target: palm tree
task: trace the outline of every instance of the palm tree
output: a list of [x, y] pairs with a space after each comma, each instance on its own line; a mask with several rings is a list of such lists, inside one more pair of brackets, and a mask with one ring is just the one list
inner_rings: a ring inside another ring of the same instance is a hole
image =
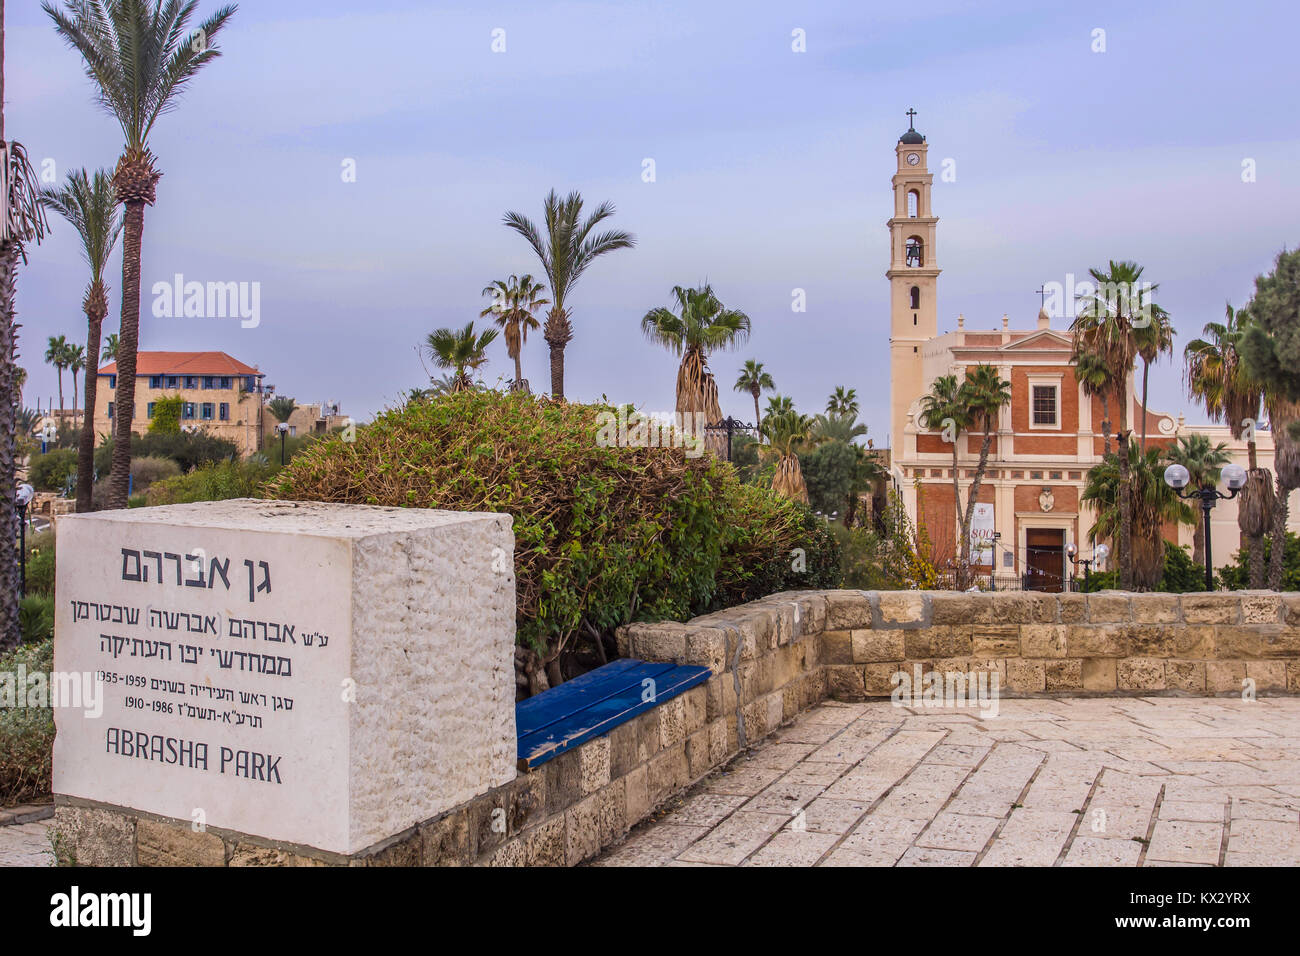
[[49, 336], [45, 356], [45, 362], [55, 367], [58, 379], [59, 408], [60, 414], [58, 418], [62, 424], [64, 409], [64, 399], [61, 376], [64, 369], [68, 367], [70, 361], [69, 344], [64, 336]]
[[[996, 367], [989, 365], [979, 365], [972, 369], [968, 369], [965, 381], [959, 391], [959, 399], [963, 405], [971, 428], [983, 433], [976, 472], [967, 494], [967, 501], [961, 525], [960, 546], [968, 559], [970, 548], [970, 529], [981, 483], [985, 474], [993, 435], [1001, 409], [1011, 402], [1010, 381], [1002, 380]], [[969, 586], [969, 580], [959, 575], [958, 588], [962, 590]], [[959, 571], [966, 566], [967, 562], [959, 563]]]
[[76, 428], [78, 424], [78, 393], [77, 376], [85, 367], [85, 346], [69, 344], [67, 355], [68, 367], [73, 379], [73, 392], [74, 404], [73, 427]]
[[125, 508], [130, 469], [140, 305], [141, 252], [145, 206], [154, 204], [159, 173], [149, 146], [149, 136], [161, 114], [174, 107], [181, 92], [204, 65], [220, 55], [214, 41], [236, 9], [225, 5], [190, 33], [185, 32], [198, 4], [193, 0], [66, 0], [62, 11], [46, 0], [41, 4], [61, 37], [82, 56], [87, 74], [96, 85], [99, 104], [118, 120], [124, 135], [124, 149], [111, 179], [117, 202], [124, 205], [122, 298], [112, 461], [107, 500], [108, 509]]
[[281, 395], [273, 398], [266, 405], [267, 410], [278, 423], [287, 423], [294, 412], [298, 407], [294, 399], [286, 396]]
[[549, 304], [549, 300], [540, 297], [545, 291], [545, 287], [535, 282], [529, 273], [519, 277], [513, 274], [506, 280], [497, 280], [483, 289], [482, 294], [493, 296], [493, 304], [480, 312], [480, 317], [492, 315], [497, 326], [504, 330], [508, 355], [515, 362], [515, 378], [510, 386], [511, 390], [528, 391], [528, 386], [522, 377], [520, 356], [522, 346], [526, 341], [527, 333], [540, 327], [533, 313], [543, 305]]
[[816, 444], [812, 418], [792, 410], [770, 414], [764, 419], [760, 432], [768, 441], [759, 448], [759, 457], [765, 461], [774, 461], [776, 465], [772, 481], [773, 490], [785, 497], [807, 504], [809, 500], [798, 457], [798, 452], [809, 450]]
[[1144, 269], [1135, 262], [1110, 260], [1107, 272], [1092, 268], [1089, 272], [1098, 289], [1094, 294], [1080, 297], [1080, 308], [1071, 327], [1076, 353], [1085, 349], [1101, 355], [1115, 374], [1119, 422], [1118, 441], [1120, 512], [1119, 534], [1120, 546], [1120, 586], [1127, 591], [1134, 585], [1131, 552], [1132, 531], [1130, 489], [1128, 481], [1129, 453], [1127, 403], [1128, 376], [1132, 369], [1137, 351], [1135, 323], [1141, 324], [1154, 306], [1148, 301], [1144, 304], [1136, 293]]
[[[25, 244], [42, 241], [46, 228], [44, 210], [39, 201], [39, 186], [21, 143], [6, 141], [4, 123], [4, 3], [0, 0], [0, 182], [4, 188], [0, 192], [0, 306], [0, 536], [0, 540], [12, 542], [18, 539], [20, 529], [16, 498], [16, 418], [21, 396], [19, 380], [17, 324], [15, 320], [16, 279], [19, 260], [26, 262]], [[0, 651], [18, 645], [22, 638], [19, 614], [20, 567], [17, 547], [0, 548]]]
[[554, 298], [544, 326], [544, 337], [550, 347], [551, 381], [552, 398], [560, 400], [564, 399], [564, 349], [574, 335], [567, 303], [568, 297], [580, 277], [595, 258], [618, 249], [634, 247], [636, 240], [632, 234], [619, 230], [611, 230], [592, 236], [594, 228], [615, 213], [613, 203], [603, 202], [586, 220], [582, 219], [583, 198], [575, 190], [562, 200], [552, 188], [544, 200], [545, 235], [525, 216], [516, 212], [506, 212], [503, 221], [527, 240], [540, 261]]
[[[1212, 487], [1218, 484], [1221, 467], [1232, 460], [1226, 444], [1221, 442], [1211, 446], [1209, 437], [1202, 433], [1190, 433], [1179, 437], [1166, 452], [1168, 462], [1182, 464], [1189, 472], [1189, 486], [1195, 488]], [[1193, 563], [1201, 567], [1204, 562], [1204, 532], [1203, 521], [1196, 515], [1193, 521], [1194, 530]]]
[[857, 421], [856, 413], [846, 412], [837, 414], [817, 414], [813, 422], [813, 431], [819, 442], [827, 442], [836, 441], [854, 445], [856, 439], [868, 434], [868, 426]]
[[775, 390], [775, 385], [772, 376], [764, 370], [763, 363], [751, 359], [746, 360], [733, 388], [737, 392], [748, 392], [752, 395], [755, 406], [755, 427], [760, 427], [762, 418], [759, 408], [759, 402], [762, 392], [766, 390]]
[[1118, 452], [1106, 455], [1101, 463], [1089, 470], [1081, 501], [1092, 504], [1097, 518], [1089, 533], [1095, 538], [1114, 537], [1124, 519], [1122, 493], [1128, 484], [1130, 507], [1128, 515], [1133, 543], [1130, 561], [1132, 580], [1129, 589], [1150, 590], [1157, 586], [1163, 573], [1165, 549], [1163, 529], [1166, 522], [1185, 523], [1195, 520], [1194, 510], [1163, 481], [1162, 450], [1153, 447], [1143, 454], [1131, 438], [1128, 454], [1130, 465], [1126, 475], [1121, 475], [1120, 462], [1122, 457]]
[[763, 417], [765, 419], [775, 414], [779, 414], [793, 410], [793, 403], [790, 397], [777, 394], [768, 398], [766, 413]]
[[[954, 532], [961, 527], [963, 520], [959, 483], [958, 454], [959, 456], [959, 435], [970, 427], [970, 420], [967, 407], [962, 399], [956, 375], [945, 375], [935, 379], [931, 386], [931, 391], [922, 397], [920, 423], [925, 429], [941, 431], [945, 441], [951, 441], [953, 458], [952, 475], [954, 502]], [[962, 576], [961, 572], [968, 560], [968, 554], [962, 554], [959, 545], [957, 558], [958, 576]]]
[[850, 388], [846, 390], [843, 386], [836, 386], [834, 391], [828, 399], [826, 410], [827, 415], [858, 414], [860, 409], [855, 389]]
[[[1135, 324], [1134, 333], [1139, 356], [1143, 363], [1141, 439], [1141, 450], [1145, 454], [1147, 437], [1148, 382], [1150, 365], [1162, 354], [1172, 355], [1174, 332], [1169, 315], [1164, 309], [1153, 303], [1148, 303], [1149, 315], [1145, 316], [1146, 324]], [[1150, 290], [1153, 294], [1158, 285], [1152, 285]]]
[[1274, 439], [1274, 464], [1276, 489], [1270, 534], [1271, 549], [1267, 580], [1269, 589], [1279, 592], [1282, 588], [1286, 537], [1290, 492], [1300, 486], [1300, 442], [1292, 435], [1290, 426], [1300, 420], [1300, 403], [1270, 392], [1267, 401], [1271, 431]]
[[[640, 327], [647, 338], [681, 356], [676, 382], [676, 411], [684, 429], [696, 434], [705, 426], [722, 420], [716, 382], [708, 366], [708, 352], [737, 346], [746, 339], [750, 331], [750, 320], [744, 312], [725, 307], [707, 283], [693, 290], [675, 286], [671, 292], [680, 314], [663, 307], [652, 309], [643, 316]], [[710, 440], [716, 446], [718, 439], [710, 434]]]
[[452, 392], [468, 390], [474, 386], [470, 373], [486, 362], [486, 348], [498, 335], [498, 329], [489, 329], [476, 336], [472, 320], [462, 330], [439, 329], [427, 335], [425, 347], [437, 367], [454, 370]]
[[105, 338], [103, 347], [100, 358], [100, 364], [106, 364], [117, 360], [119, 345], [119, 338], [118, 333], [110, 333]]
[[1103, 456], [1110, 453], [1110, 422], [1109, 399], [1114, 387], [1114, 375], [1105, 358], [1098, 353], [1076, 346], [1070, 359], [1074, 363], [1076, 381], [1081, 385], [1085, 394], [1090, 399], [1094, 396], [1099, 397], [1102, 405]]
[[1263, 537], [1272, 524], [1273, 487], [1258, 467], [1255, 430], [1264, 397], [1262, 386], [1250, 377], [1242, 363], [1239, 348], [1247, 326], [1245, 309], [1236, 313], [1229, 303], [1225, 311], [1225, 322], [1205, 324], [1203, 338], [1193, 340], [1185, 346], [1185, 380], [1190, 396], [1202, 404], [1212, 421], [1225, 421], [1234, 440], [1246, 439], [1248, 454], [1248, 480], [1241, 492], [1238, 513], [1239, 528], [1247, 540], [1251, 588], [1264, 588], [1265, 576]]

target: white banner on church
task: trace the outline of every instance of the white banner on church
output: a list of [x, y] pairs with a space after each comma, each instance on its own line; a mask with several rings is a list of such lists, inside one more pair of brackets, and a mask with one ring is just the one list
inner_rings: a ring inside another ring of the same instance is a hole
[[990, 503], [975, 503], [971, 521], [971, 548], [970, 563], [975, 564], [992, 564], [993, 560], [992, 550], [995, 530], [995, 520], [994, 505]]

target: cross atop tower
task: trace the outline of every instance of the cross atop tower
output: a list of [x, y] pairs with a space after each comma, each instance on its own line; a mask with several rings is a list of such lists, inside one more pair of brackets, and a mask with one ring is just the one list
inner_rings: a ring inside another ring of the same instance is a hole
[[914, 129], [914, 119], [915, 115], [918, 115], [914, 108], [910, 108], [906, 113], [909, 117], [909, 129]]

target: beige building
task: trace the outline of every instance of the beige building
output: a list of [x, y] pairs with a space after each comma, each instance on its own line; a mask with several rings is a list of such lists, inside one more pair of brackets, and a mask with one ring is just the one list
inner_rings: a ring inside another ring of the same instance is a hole
[[[1095, 544], [1088, 535], [1096, 516], [1081, 499], [1088, 470], [1103, 459], [1102, 409], [1100, 398], [1088, 398], [1074, 377], [1068, 319], [1054, 320], [1043, 310], [1029, 328], [1012, 328], [1007, 314], [991, 328], [971, 329], [960, 315], [955, 332], [937, 334], [937, 219], [933, 213], [926, 139], [912, 127], [896, 144], [897, 171], [893, 177], [893, 214], [886, 224], [890, 230], [891, 402], [891, 474], [913, 520], [923, 520], [939, 564], [952, 558], [959, 535], [953, 500], [953, 441], [921, 424], [922, 399], [938, 376], [952, 374], [960, 381], [975, 365], [993, 365], [1011, 385], [1012, 402], [1001, 410], [977, 504], [977, 537], [994, 543], [977, 557], [986, 574], [994, 566], [1001, 581], [1059, 591], [1073, 571], [1066, 549], [1074, 543], [1081, 558], [1091, 558]], [[1143, 409], [1132, 370], [1126, 387], [1127, 420], [1135, 436], [1141, 436], [1144, 418], [1148, 445], [1168, 446], [1184, 431], [1199, 431], [1228, 444], [1236, 462], [1246, 467], [1246, 444], [1232, 439], [1225, 426], [1188, 428], [1182, 416]], [[1235, 500], [1220, 501], [1212, 512], [1212, 558], [1216, 567], [1230, 562], [1240, 543]], [[984, 435], [962, 433], [957, 439], [957, 470], [964, 508]], [[1261, 468], [1273, 468], [1272, 435], [1262, 430], [1257, 433], [1258, 462]], [[1192, 544], [1191, 526], [1168, 529], [1180, 544]], [[1292, 530], [1300, 530], [1300, 510], [1293, 495], [1290, 513]], [[1118, 409], [1111, 408], [1112, 430], [1118, 428]]]
[[[262, 406], [264, 373], [222, 352], [138, 352], [132, 433], [141, 434], [148, 430], [157, 399], [181, 396], [185, 403], [180, 424], [183, 429], [201, 428], [218, 437], [234, 442], [243, 457], [259, 450], [267, 416]], [[115, 362], [100, 368], [94, 415], [94, 427], [97, 434], [110, 434], [113, 428], [117, 367]]]

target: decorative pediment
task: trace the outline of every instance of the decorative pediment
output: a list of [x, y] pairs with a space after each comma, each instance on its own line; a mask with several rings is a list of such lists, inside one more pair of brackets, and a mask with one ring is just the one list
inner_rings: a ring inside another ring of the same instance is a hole
[[1072, 349], [1072, 338], [1066, 333], [1051, 329], [1042, 329], [1000, 346], [997, 351], [1008, 352], [1048, 349], [1055, 350], [1064, 349], [1068, 350]]

